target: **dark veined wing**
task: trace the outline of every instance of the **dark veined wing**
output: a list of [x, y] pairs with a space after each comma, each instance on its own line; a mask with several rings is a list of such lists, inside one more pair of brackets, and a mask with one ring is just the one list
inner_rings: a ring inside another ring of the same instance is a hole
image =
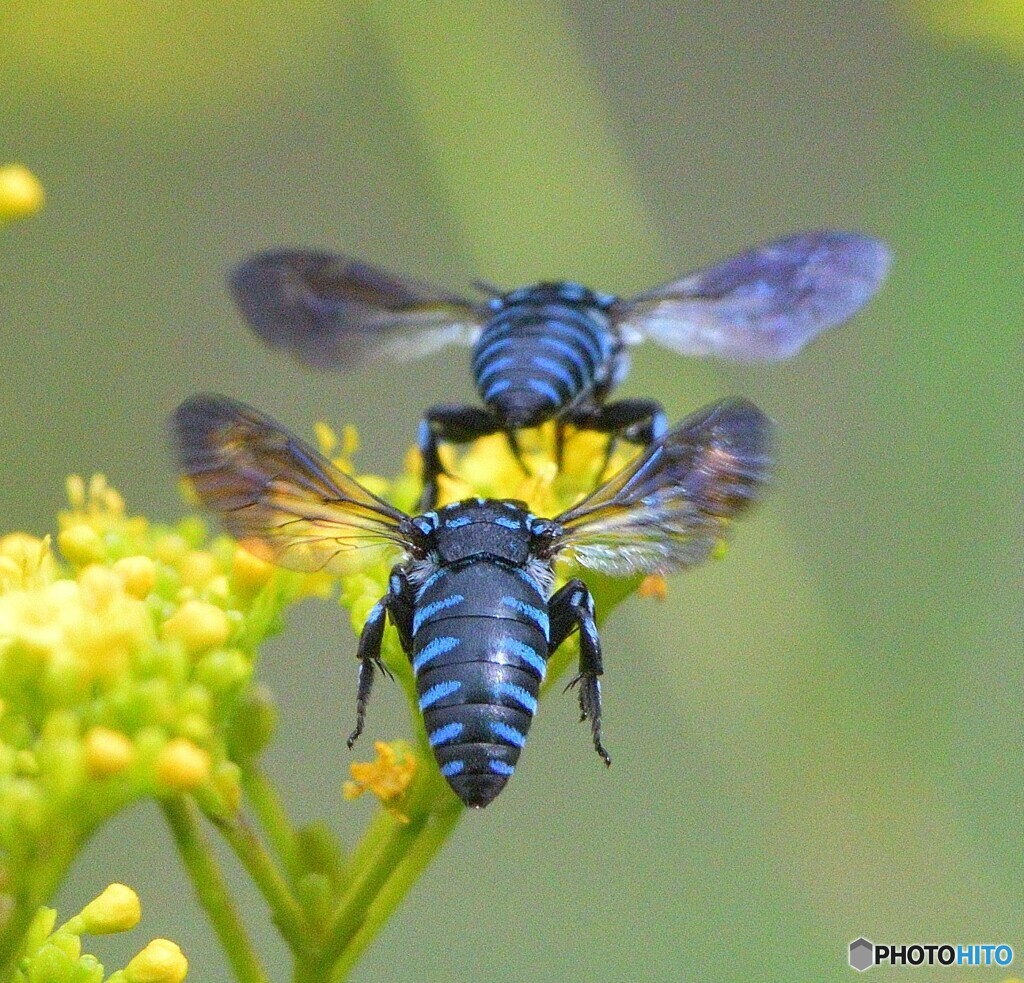
[[380, 556], [407, 553], [413, 546], [403, 532], [405, 515], [376, 497], [314, 450], [267, 416], [239, 402], [215, 395], [195, 395], [176, 409], [170, 425], [180, 472], [188, 479], [204, 506], [214, 512], [247, 550], [268, 561], [299, 572], [347, 571], [355, 560], [361, 563]]
[[617, 576], [638, 573], [665, 573], [701, 562], [721, 539], [730, 520], [751, 505], [768, 474], [771, 427], [769, 419], [749, 401], [735, 399], [718, 402], [695, 413], [650, 445], [644, 453], [584, 500], [552, 521], [560, 527], [549, 552], [562, 554], [584, 566]]
[[734, 256], [710, 268], [612, 305], [612, 318], [628, 335], [633, 332], [686, 355], [713, 356], [742, 361], [772, 361], [788, 358], [823, 331], [848, 319], [874, 295], [886, 276], [892, 258], [888, 247], [877, 239], [857, 233], [828, 230], [802, 233], [782, 238]]
[[422, 356], [451, 343], [472, 343], [479, 331], [482, 315], [471, 303], [410, 279], [399, 278], [379, 268], [348, 257], [320, 252], [280, 250], [255, 255], [238, 266], [230, 276], [230, 287], [238, 308], [260, 337], [272, 346], [286, 349], [302, 361], [321, 368], [346, 369], [379, 358], [406, 359]]

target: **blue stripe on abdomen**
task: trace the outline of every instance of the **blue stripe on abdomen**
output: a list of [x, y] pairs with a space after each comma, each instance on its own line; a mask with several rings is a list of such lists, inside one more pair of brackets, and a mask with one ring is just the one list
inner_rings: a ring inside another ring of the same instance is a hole
[[466, 598], [460, 594], [451, 594], [424, 605], [417, 605], [414, 615], [412, 629], [415, 636], [423, 622], [431, 619], [438, 613], [463, 602]]
[[423, 692], [419, 700], [419, 705], [421, 712], [425, 712], [429, 707], [459, 691], [463, 687], [460, 680], [448, 679], [435, 684]]
[[437, 636], [424, 646], [414, 658], [412, 665], [414, 673], [418, 674], [423, 666], [432, 660], [455, 649], [460, 643], [460, 639], [453, 636]]
[[531, 360], [532, 365], [543, 373], [553, 376], [565, 385], [570, 393], [575, 393], [580, 387], [580, 379], [562, 363], [554, 359], [541, 356], [534, 356]]
[[549, 619], [547, 611], [514, 597], [504, 596], [501, 600], [502, 604], [511, 609], [520, 612], [530, 619], [540, 628], [546, 640], [549, 639]]
[[568, 400], [550, 383], [543, 379], [531, 378], [527, 380], [527, 386], [531, 389], [550, 400], [553, 406], [559, 406]]

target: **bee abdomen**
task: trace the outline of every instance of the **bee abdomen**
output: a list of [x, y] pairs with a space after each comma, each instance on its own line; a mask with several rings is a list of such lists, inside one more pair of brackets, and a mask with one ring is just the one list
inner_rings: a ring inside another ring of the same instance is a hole
[[533, 425], [551, 417], [573, 402], [605, 375], [612, 355], [612, 338], [603, 315], [563, 303], [509, 305], [487, 324], [477, 344], [473, 362], [473, 371], [482, 400], [511, 425]]
[[514, 772], [537, 706], [537, 696], [545, 664], [537, 646], [544, 643], [540, 631], [520, 622], [497, 618], [443, 619], [420, 633], [425, 639], [418, 638], [413, 663], [424, 724], [440, 770], [458, 796], [469, 806], [484, 807], [499, 793]]

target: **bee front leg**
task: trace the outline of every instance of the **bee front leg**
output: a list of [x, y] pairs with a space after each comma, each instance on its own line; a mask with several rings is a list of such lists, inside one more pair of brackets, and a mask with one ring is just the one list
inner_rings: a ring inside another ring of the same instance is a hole
[[429, 408], [421, 421], [418, 434], [418, 446], [422, 461], [424, 486], [419, 505], [420, 512], [434, 508], [437, 497], [437, 480], [440, 475], [446, 473], [439, 456], [439, 442], [444, 441], [462, 444], [496, 432], [502, 428], [499, 422], [491, 413], [477, 407], [457, 405], [440, 405]]
[[601, 474], [606, 470], [618, 439], [624, 439], [632, 443], [645, 447], [663, 435], [667, 429], [667, 420], [663, 407], [656, 400], [626, 399], [601, 406], [575, 421], [579, 427], [610, 435]]
[[356, 724], [346, 743], [350, 749], [363, 731], [366, 712], [375, 676], [375, 668], [390, 678], [391, 674], [381, 659], [382, 642], [387, 615], [397, 628], [403, 649], [408, 652], [411, 642], [411, 631], [413, 600], [413, 590], [403, 569], [396, 567], [391, 573], [388, 593], [372, 608], [361, 633], [357, 649], [359, 664], [356, 708]]
[[553, 595], [549, 602], [550, 635], [549, 657], [574, 630], [579, 629], [580, 636], [579, 674], [566, 686], [566, 690], [578, 685], [581, 721], [590, 719], [594, 747], [607, 766], [612, 761], [602, 742], [601, 728], [602, 704], [599, 678], [603, 673], [601, 647], [594, 614], [594, 600], [583, 580], [574, 577]]

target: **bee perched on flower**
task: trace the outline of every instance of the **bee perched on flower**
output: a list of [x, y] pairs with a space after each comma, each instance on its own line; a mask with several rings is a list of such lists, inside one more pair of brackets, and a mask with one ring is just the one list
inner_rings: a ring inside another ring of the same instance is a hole
[[464, 804], [484, 807], [498, 794], [514, 771], [534, 714], [549, 658], [570, 635], [578, 632], [580, 657], [577, 677], [581, 718], [590, 721], [594, 748], [607, 764], [611, 761], [602, 743], [600, 675], [604, 672], [593, 597], [584, 581], [574, 577], [554, 592], [554, 563], [561, 558], [616, 576], [667, 573], [704, 560], [720, 540], [729, 521], [751, 503], [768, 469], [768, 419], [745, 400], [722, 401], [693, 415], [652, 443], [642, 454], [581, 501], [550, 519], [535, 515], [523, 502], [473, 497], [413, 517], [382, 500], [264, 414], [222, 396], [196, 396], [182, 404], [173, 417], [173, 435], [180, 468], [203, 503], [216, 513], [249, 552], [294, 571], [352, 573], [363, 560], [392, 563], [384, 595], [371, 606], [360, 634], [356, 723], [349, 745], [360, 735], [376, 670], [387, 672], [382, 659], [383, 630], [390, 619], [415, 676], [418, 707], [441, 772]]

